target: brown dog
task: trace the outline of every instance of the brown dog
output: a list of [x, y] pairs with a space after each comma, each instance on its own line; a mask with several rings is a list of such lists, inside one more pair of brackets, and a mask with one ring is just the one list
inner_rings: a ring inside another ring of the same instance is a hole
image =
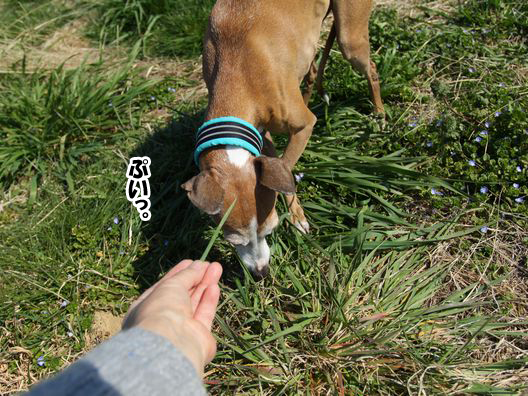
[[[292, 222], [304, 233], [310, 229], [295, 193], [295, 185], [291, 171], [303, 152], [317, 119], [307, 106], [316, 74], [320, 89], [324, 64], [336, 35], [343, 56], [361, 73], [367, 78], [376, 112], [383, 113], [378, 77], [375, 65], [370, 59], [368, 23], [372, 5], [372, 0], [219, 0], [214, 5], [204, 40], [203, 71], [209, 94], [205, 120], [211, 122], [198, 135], [198, 140], [211, 139], [221, 131], [229, 138], [240, 135], [245, 142], [233, 145], [225, 143], [232, 140], [220, 140], [213, 146], [197, 149], [195, 158], [202, 172], [182, 185], [193, 204], [219, 221], [236, 198], [237, 202], [223, 228], [226, 239], [234, 245], [242, 260], [254, 274], [264, 276], [268, 271], [270, 251], [265, 238], [278, 224], [275, 202], [277, 191], [286, 194]], [[331, 10], [334, 16], [334, 21], [319, 69], [315, 65], [316, 50], [323, 20]], [[289, 135], [289, 142], [281, 158], [277, 158], [269, 131]], [[304, 97], [299, 87], [303, 77], [308, 85]], [[257, 130], [264, 133], [262, 142], [258, 142]]]

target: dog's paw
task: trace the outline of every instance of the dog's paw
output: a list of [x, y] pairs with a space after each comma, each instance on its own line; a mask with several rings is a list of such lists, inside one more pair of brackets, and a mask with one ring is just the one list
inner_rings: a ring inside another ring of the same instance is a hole
[[310, 229], [309, 223], [306, 219], [302, 206], [301, 206], [297, 196], [294, 195], [287, 198], [288, 202], [289, 210], [290, 214], [289, 217], [290, 222], [302, 233], [305, 234], [309, 233]]
[[303, 221], [295, 221], [294, 224], [297, 229], [302, 233], [304, 234], [308, 234], [310, 232], [310, 228], [309, 223], [305, 220]]

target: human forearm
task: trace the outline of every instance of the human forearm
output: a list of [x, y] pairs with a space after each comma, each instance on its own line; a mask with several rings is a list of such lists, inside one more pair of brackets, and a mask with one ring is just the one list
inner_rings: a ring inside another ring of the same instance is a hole
[[165, 338], [151, 332], [136, 327], [122, 332], [100, 345], [60, 374], [32, 389], [29, 395], [95, 395], [177, 395], [205, 395], [206, 393], [199, 376], [193, 364]]

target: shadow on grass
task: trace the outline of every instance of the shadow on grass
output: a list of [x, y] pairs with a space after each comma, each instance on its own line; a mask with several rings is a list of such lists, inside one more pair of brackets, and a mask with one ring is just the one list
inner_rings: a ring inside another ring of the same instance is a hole
[[[183, 259], [199, 259], [205, 249], [212, 234], [211, 229], [212, 221], [193, 206], [180, 186], [199, 172], [193, 161], [194, 136], [203, 119], [203, 111], [192, 113], [176, 113], [173, 119], [166, 125], [158, 129], [150, 135], [129, 156], [148, 156], [151, 160], [151, 176], [149, 180], [151, 191], [151, 220], [142, 225], [142, 231], [149, 242], [148, 250], [142, 253], [141, 257], [133, 263], [135, 276], [142, 290], [148, 288], [164, 273]], [[234, 287], [237, 279], [244, 278], [244, 272], [237, 257], [226, 244], [218, 240], [208, 256], [208, 261], [219, 261], [224, 267], [223, 282]], [[325, 110], [319, 97], [312, 100], [311, 107], [318, 118], [320, 123], [324, 123]], [[347, 104], [352, 105], [353, 98], [345, 102], [338, 102], [327, 109], [327, 116]], [[288, 142], [286, 138], [277, 135], [278, 148], [284, 148]], [[317, 134], [321, 137], [330, 133], [324, 128], [318, 128]], [[364, 98], [367, 93], [362, 92]]]
[[[194, 135], [203, 120], [202, 112], [191, 114], [179, 113], [165, 126], [158, 129], [130, 154], [132, 156], [148, 156], [151, 160], [151, 176], [149, 180], [151, 191], [151, 219], [142, 225], [142, 231], [149, 242], [148, 249], [133, 263], [135, 276], [142, 290], [146, 289], [158, 280], [160, 274], [167, 271], [183, 259], [199, 259], [208, 243], [212, 221], [191, 204], [180, 185], [198, 173], [192, 157], [194, 146]], [[214, 246], [207, 257], [208, 261], [218, 261], [223, 264], [225, 273], [241, 272], [238, 263], [226, 260], [224, 255]]]

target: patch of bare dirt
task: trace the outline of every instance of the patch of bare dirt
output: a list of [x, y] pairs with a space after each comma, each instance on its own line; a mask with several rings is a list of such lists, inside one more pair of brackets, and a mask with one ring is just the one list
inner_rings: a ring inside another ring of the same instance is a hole
[[121, 330], [121, 326], [124, 316], [114, 316], [111, 312], [103, 311], [96, 311], [94, 314], [92, 326], [91, 330], [85, 334], [85, 340], [88, 351], [100, 343], [116, 334]]
[[42, 69], [53, 69], [63, 64], [65, 68], [74, 68], [79, 66], [82, 62], [95, 63], [100, 59], [101, 54], [99, 49], [92, 47], [91, 43], [81, 34], [87, 22], [81, 19], [72, 22], [59, 29], [50, 35], [42, 44], [37, 47], [31, 47], [20, 41], [14, 40], [0, 44], [0, 71], [7, 71], [14, 63], [19, 62], [26, 56], [26, 68], [29, 70]]

